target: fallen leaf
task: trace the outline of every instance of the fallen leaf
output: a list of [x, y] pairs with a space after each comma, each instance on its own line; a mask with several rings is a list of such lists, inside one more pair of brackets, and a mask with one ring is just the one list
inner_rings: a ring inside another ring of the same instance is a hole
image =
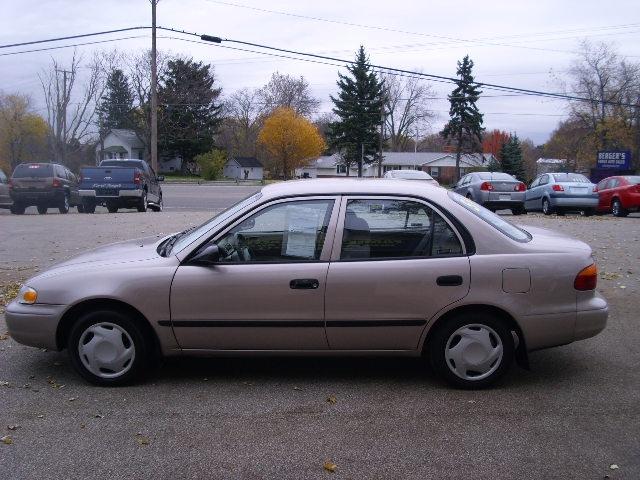
[[55, 366], [61, 366], [62, 364], [61, 362], [57, 361], [52, 364]]
[[7, 381], [0, 381], [0, 386], [4, 386], [9, 387], [10, 385], [11, 384]]
[[618, 468], [620, 467], [616, 464], [611, 464], [609, 468], [612, 470], [620, 469]]
[[14, 444], [13, 443], [13, 441], [11, 437], [7, 435], [0, 438], [0, 441], [5, 444], [8, 445]]
[[139, 433], [138, 432], [135, 436], [136, 440], [138, 443], [138, 444], [142, 446], [151, 444], [150, 443], [150, 440], [146, 437]]
[[19, 428], [19, 425], [8, 425], [7, 428], [8, 430], [13, 431], [14, 431]]
[[82, 423], [80, 425], [81, 430], [82, 428], [83, 430], [86, 426], [86, 424]]
[[36, 416], [38, 417], [36, 418], [44, 418], [44, 415], [40, 414]]
[[95, 414], [94, 417], [95, 418], [101, 419], [104, 418], [104, 415], [100, 414]]
[[71, 397], [67, 400], [70, 402], [72, 402], [76, 400], [78, 398], [74, 397]]
[[337, 399], [335, 395], [329, 395], [331, 396], [327, 397], [326, 401], [331, 404], [335, 404], [337, 401]]
[[333, 473], [336, 471], [337, 466], [336, 464], [328, 460], [324, 462], [323, 467], [326, 471]]
[[293, 390], [300, 391], [303, 389], [299, 388], [301, 387], [295, 386], [294, 385]]
[[10, 337], [8, 333], [8, 332], [4, 334], [0, 334], [0, 341], [9, 339]]

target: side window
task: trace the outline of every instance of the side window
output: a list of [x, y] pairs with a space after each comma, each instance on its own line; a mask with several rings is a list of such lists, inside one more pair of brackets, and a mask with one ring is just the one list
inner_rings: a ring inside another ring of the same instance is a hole
[[541, 177], [540, 178], [539, 185], [545, 185], [549, 183], [549, 175], [546, 175], [546, 174]]
[[537, 178], [531, 183], [529, 188], [534, 188], [538, 186], [540, 181], [540, 178]]
[[608, 180], [604, 179], [606, 180], [601, 180], [597, 185], [598, 192], [606, 189], [607, 188]]
[[619, 186], [619, 180], [614, 178], [614, 179], [609, 180], [609, 182], [607, 186], [607, 188], [615, 188]]
[[333, 200], [309, 200], [307, 201], [294, 201], [270, 206], [246, 219], [231, 230], [217, 242], [221, 252], [221, 262], [289, 262], [316, 261], [320, 259], [334, 202]]
[[455, 233], [443, 219], [429, 207], [421, 203], [408, 200], [374, 199], [348, 200], [346, 212], [341, 252], [341, 259], [373, 259], [440, 256], [445, 255], [462, 255], [462, 247]]

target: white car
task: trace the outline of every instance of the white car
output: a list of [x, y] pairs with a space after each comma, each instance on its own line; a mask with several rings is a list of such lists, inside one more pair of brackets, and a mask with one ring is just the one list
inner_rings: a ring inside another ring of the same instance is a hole
[[420, 170], [389, 170], [384, 174], [384, 178], [398, 179], [413, 180], [424, 181], [427, 183], [437, 186], [439, 186], [439, 182], [425, 172]]

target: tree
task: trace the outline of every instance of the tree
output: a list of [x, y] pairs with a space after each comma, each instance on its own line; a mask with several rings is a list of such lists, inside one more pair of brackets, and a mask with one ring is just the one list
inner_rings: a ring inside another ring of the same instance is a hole
[[217, 101], [222, 89], [214, 87], [215, 78], [210, 66], [189, 59], [168, 60], [166, 71], [162, 74], [158, 93], [159, 112], [158, 125], [159, 148], [165, 154], [181, 156], [183, 160], [190, 161], [197, 155], [211, 150], [214, 145], [214, 138], [221, 121], [220, 112], [222, 107]]
[[492, 153], [499, 161], [501, 158], [501, 151], [503, 144], [507, 142], [510, 136], [507, 132], [495, 129], [490, 132], [484, 134], [482, 141], [482, 149], [483, 153]]
[[479, 112], [476, 103], [481, 93], [474, 81], [472, 71], [474, 63], [467, 54], [458, 65], [456, 87], [448, 97], [450, 104], [450, 119], [441, 133], [450, 144], [453, 140], [456, 145], [456, 169], [454, 182], [460, 178], [460, 160], [462, 153], [473, 153], [480, 150], [483, 130], [483, 115]]
[[19, 164], [23, 162], [44, 161], [49, 160], [48, 141], [48, 127], [46, 122], [41, 116], [34, 113], [31, 109], [29, 97], [22, 95], [0, 95], [0, 165], [8, 174]]
[[194, 156], [194, 160], [200, 168], [201, 174], [202, 177], [207, 180], [217, 180], [222, 178], [224, 167], [227, 161], [227, 156], [225, 152], [217, 149], [212, 149], [214, 150]]
[[290, 108], [280, 107], [275, 110], [265, 121], [258, 138], [258, 142], [263, 146], [269, 156], [271, 169], [287, 180], [295, 169], [304, 165], [310, 159], [320, 155], [325, 148], [325, 144], [317, 129], [313, 124]]
[[321, 102], [311, 95], [308, 82], [302, 76], [298, 78], [274, 71], [268, 83], [257, 92], [258, 97], [262, 103], [263, 108], [263, 112], [266, 116], [279, 107], [291, 108], [300, 115], [309, 117], [316, 112]]
[[525, 180], [526, 176], [523, 163], [522, 150], [519, 139], [515, 133], [509, 137], [508, 141], [503, 144], [501, 151], [501, 167], [502, 172], [509, 174], [520, 180]]
[[565, 159], [569, 170], [584, 169], [592, 165], [594, 161], [592, 158], [597, 148], [594, 143], [595, 139], [590, 128], [578, 119], [574, 118], [560, 122], [558, 126], [553, 132], [543, 148], [544, 157], [548, 158]]
[[133, 113], [134, 103], [133, 93], [127, 77], [121, 69], [114, 69], [108, 76], [105, 91], [101, 98], [101, 102], [97, 110], [101, 131], [106, 131], [110, 129], [131, 129], [133, 126]]
[[373, 72], [363, 46], [361, 46], [356, 55], [355, 63], [347, 67], [350, 76], [339, 73], [339, 79], [337, 83], [339, 90], [337, 98], [330, 96], [334, 106], [333, 111], [339, 119], [330, 125], [329, 136], [330, 145], [340, 151], [348, 172], [351, 165], [358, 164], [358, 176], [362, 176], [363, 163], [368, 164], [372, 163], [378, 158], [379, 136], [378, 128], [384, 101], [383, 94], [384, 85]]
[[527, 181], [533, 180], [537, 174], [537, 159], [542, 158], [543, 154], [543, 150], [542, 146], [536, 146], [531, 139], [526, 138], [521, 141], [521, 145], [523, 157], [523, 164], [525, 173], [525, 177]]
[[418, 138], [420, 131], [425, 131], [428, 126], [428, 122], [433, 116], [428, 109], [428, 104], [432, 91], [429, 85], [417, 77], [401, 77], [389, 74], [383, 74], [382, 79], [385, 85], [384, 94], [384, 110], [385, 126], [389, 141], [389, 150], [394, 152], [407, 151], [414, 148], [416, 141], [412, 137]]
[[233, 156], [256, 156], [256, 147], [258, 134], [262, 125], [262, 110], [257, 90], [251, 90], [246, 87], [233, 93], [223, 104], [223, 118], [218, 136], [219, 143]]

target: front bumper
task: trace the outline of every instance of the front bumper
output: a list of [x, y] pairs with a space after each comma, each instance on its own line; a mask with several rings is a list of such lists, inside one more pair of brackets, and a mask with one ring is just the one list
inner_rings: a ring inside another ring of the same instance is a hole
[[58, 350], [56, 339], [56, 335], [59, 322], [64, 312], [65, 306], [61, 305], [36, 304], [30, 305], [24, 305], [14, 301], [7, 306], [5, 313], [5, 318], [9, 333], [12, 338], [19, 343], [30, 346], [54, 350]]
[[119, 190], [117, 195], [105, 195], [97, 193], [95, 189], [80, 189], [79, 192], [80, 196], [84, 198], [86, 197], [91, 198], [133, 198], [140, 198], [143, 194], [143, 190], [139, 189], [133, 190]]

